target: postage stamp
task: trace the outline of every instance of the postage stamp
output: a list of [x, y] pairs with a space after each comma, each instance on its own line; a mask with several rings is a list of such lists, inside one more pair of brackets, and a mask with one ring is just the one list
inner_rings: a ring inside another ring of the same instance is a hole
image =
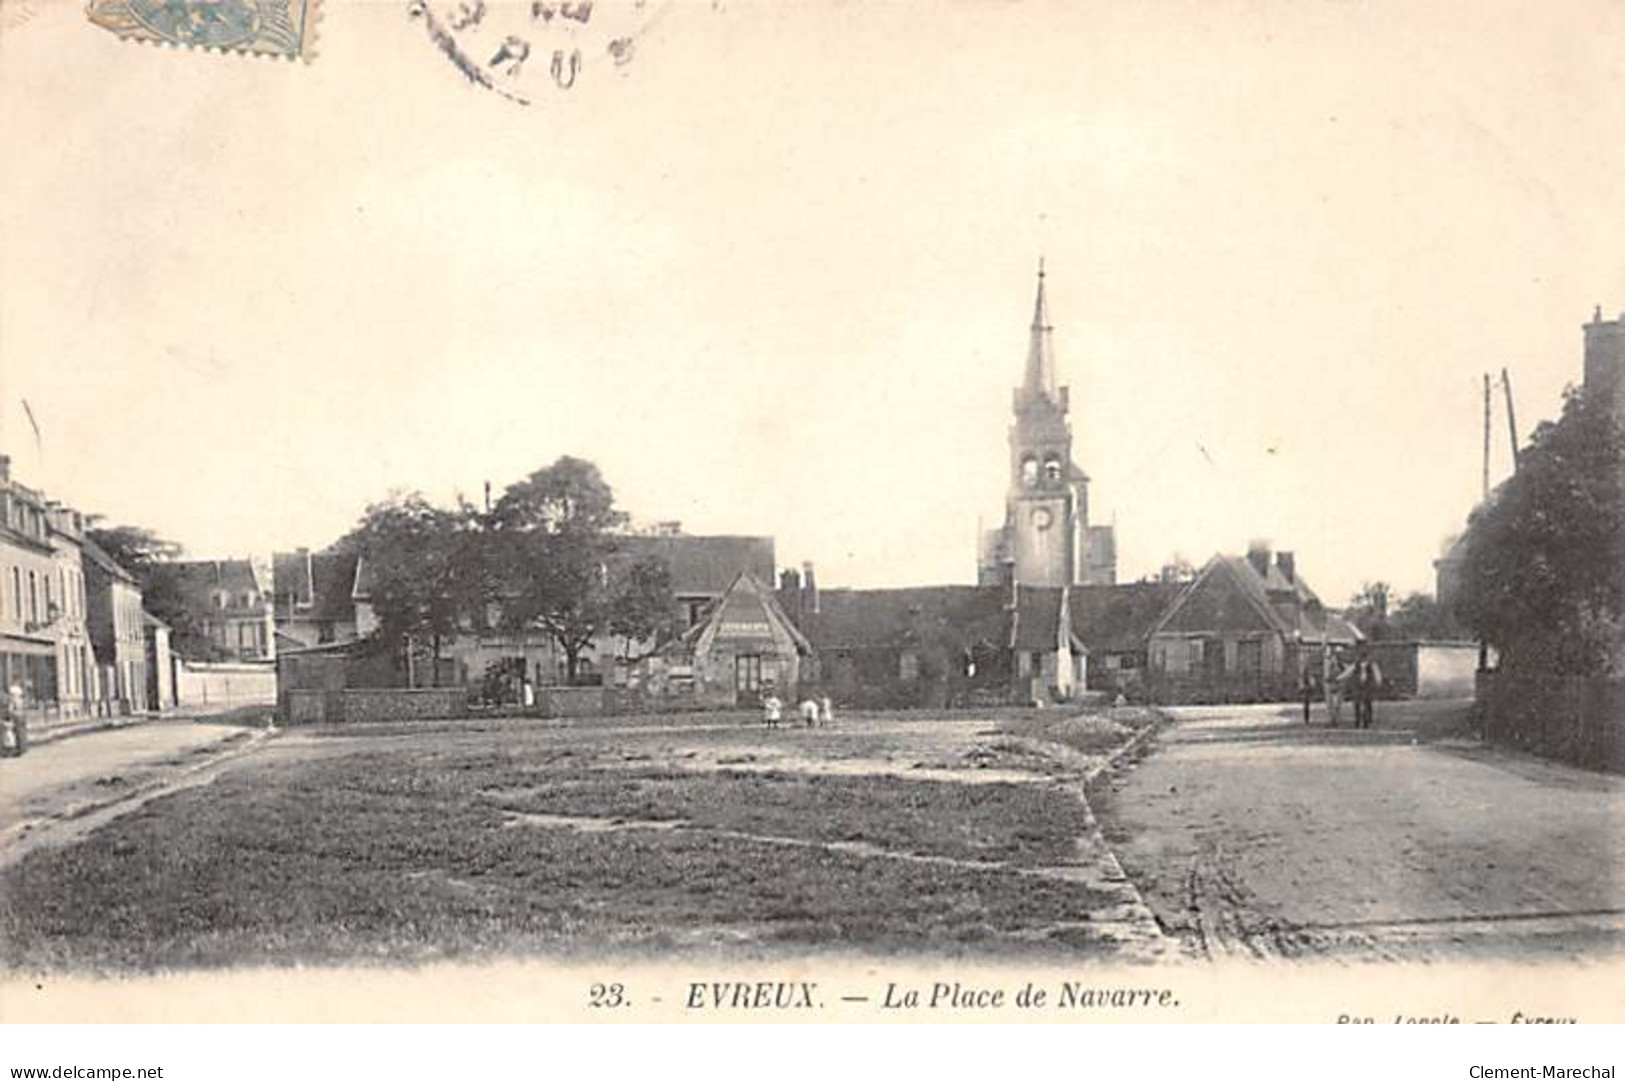
[[313, 53], [318, 0], [89, 0], [86, 13], [91, 22], [117, 34], [121, 38], [290, 59], [310, 59]]

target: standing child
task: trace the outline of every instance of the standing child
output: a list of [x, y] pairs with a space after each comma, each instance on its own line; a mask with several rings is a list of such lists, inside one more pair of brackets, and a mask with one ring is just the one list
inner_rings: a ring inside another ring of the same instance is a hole
[[833, 725], [833, 715], [832, 700], [830, 696], [826, 694], [820, 698], [820, 710], [819, 719], [821, 724], [825, 726]]
[[811, 728], [817, 724], [819, 709], [818, 705], [810, 695], [803, 699], [798, 708], [801, 719], [805, 727]]
[[767, 728], [778, 728], [781, 719], [782, 709], [782, 702], [773, 691], [769, 691], [763, 700], [764, 720]]

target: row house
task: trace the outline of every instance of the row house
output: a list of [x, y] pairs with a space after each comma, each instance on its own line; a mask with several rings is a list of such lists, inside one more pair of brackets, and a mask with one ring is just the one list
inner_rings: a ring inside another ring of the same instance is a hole
[[0, 456], [0, 678], [4, 691], [38, 723], [48, 711], [56, 711], [60, 698], [58, 675], [58, 640], [54, 629], [61, 603], [56, 587], [59, 563], [52, 541], [49, 504], [42, 494], [11, 479], [9, 458]]
[[0, 454], [0, 690], [24, 714], [35, 731], [88, 718], [144, 711], [148, 706], [144, 616], [139, 585], [86, 535], [86, 517], [12, 478], [9, 457]]
[[98, 679], [105, 702], [117, 703], [118, 713], [145, 711], [148, 707], [147, 634], [140, 587], [135, 579], [93, 540], [86, 536], [82, 541], [89, 619], [89, 628]]

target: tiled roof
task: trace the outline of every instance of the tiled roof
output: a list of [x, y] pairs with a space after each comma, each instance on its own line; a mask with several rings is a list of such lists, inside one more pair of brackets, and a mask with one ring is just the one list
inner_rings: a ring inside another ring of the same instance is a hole
[[843, 589], [819, 590], [819, 612], [806, 615], [804, 630], [818, 647], [828, 649], [892, 648], [905, 644], [912, 638], [937, 634], [966, 645], [981, 641], [1002, 646], [1009, 640], [1003, 587], [945, 586], [913, 588], [861, 590]]
[[1133, 652], [1143, 649], [1154, 626], [1171, 605], [1184, 587], [1181, 583], [1147, 582], [1105, 586], [1078, 586], [1072, 590], [1070, 613], [1074, 631], [1091, 650], [1102, 652]]
[[1060, 639], [1065, 592], [1062, 588], [1020, 587], [1017, 591], [1017, 604], [1009, 644], [1016, 649], [1026, 651], [1050, 651], [1056, 649]]
[[[1329, 629], [1333, 641], [1353, 642], [1359, 638], [1359, 633], [1339, 616], [1327, 610], [1300, 573], [1289, 581], [1276, 564], [1269, 564], [1266, 574], [1260, 574], [1247, 557], [1215, 555], [1192, 582], [1186, 586], [1153, 628], [1153, 633], [1172, 623], [1183, 614], [1193, 599], [1225, 581], [1233, 584], [1251, 612], [1271, 630], [1288, 638], [1297, 637], [1307, 641], [1321, 642]], [[1220, 605], [1220, 613], [1205, 630], [1233, 629], [1238, 612]]]
[[231, 600], [226, 611], [243, 611], [238, 599], [245, 593], [259, 594], [262, 600], [254, 606], [257, 610], [268, 590], [268, 584], [263, 582], [248, 559], [178, 561], [168, 565], [189, 607], [200, 613], [218, 611], [213, 599], [215, 591], [225, 591]]
[[322, 620], [342, 620], [354, 618], [354, 591], [358, 558], [354, 552], [328, 551], [319, 553], [283, 552], [274, 555], [275, 609], [277, 618], [301, 617]]
[[673, 593], [679, 597], [687, 595], [721, 596], [741, 573], [749, 574], [764, 584], [775, 581], [774, 539], [769, 536], [676, 536], [631, 536], [614, 538], [621, 557], [630, 561], [652, 555], [664, 561], [670, 570]]

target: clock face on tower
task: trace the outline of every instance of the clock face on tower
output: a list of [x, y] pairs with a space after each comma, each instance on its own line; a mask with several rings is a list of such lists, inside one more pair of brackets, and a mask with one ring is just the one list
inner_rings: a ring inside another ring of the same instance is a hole
[[1039, 530], [1047, 530], [1053, 522], [1053, 513], [1046, 507], [1037, 507], [1031, 513], [1031, 521], [1034, 527]]

